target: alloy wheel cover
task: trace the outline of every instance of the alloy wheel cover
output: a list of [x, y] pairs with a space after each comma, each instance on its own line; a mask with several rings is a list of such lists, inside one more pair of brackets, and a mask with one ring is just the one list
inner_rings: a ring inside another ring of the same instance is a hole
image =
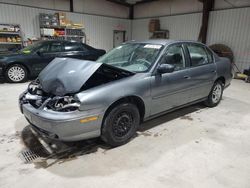
[[13, 82], [17, 82], [22, 81], [25, 77], [25, 73], [24, 69], [18, 66], [14, 66], [9, 69], [7, 74], [8, 74], [9, 79], [13, 81]]

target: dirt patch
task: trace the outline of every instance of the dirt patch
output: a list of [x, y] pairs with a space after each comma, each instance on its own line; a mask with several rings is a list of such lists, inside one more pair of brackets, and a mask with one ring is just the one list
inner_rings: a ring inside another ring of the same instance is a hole
[[148, 136], [152, 136], [152, 133], [148, 131], [144, 131], [146, 132], [140, 132], [137, 134], [147, 137]]
[[102, 152], [105, 156], [108, 150], [106, 149], [102, 151]]
[[0, 142], [0, 144], [3, 144], [5, 140], [6, 139], [1, 139]]
[[155, 133], [154, 136], [155, 137], [161, 136], [163, 134], [159, 133]]
[[45, 169], [49, 166], [48, 162], [46, 160], [42, 160], [40, 161], [35, 161], [34, 164], [36, 169], [44, 168]]
[[26, 169], [22, 168], [24, 169], [19, 169], [18, 172], [20, 174], [28, 174], [32, 171], [30, 169]]
[[68, 158], [62, 159], [62, 160], [57, 163], [60, 164], [71, 161], [77, 159], [77, 156], [69, 156]]
[[[72, 161], [76, 159], [80, 156], [96, 152], [100, 148], [108, 151], [109, 147], [103, 146], [101, 141], [98, 139], [93, 139], [84, 141], [74, 142], [62, 142], [40, 137], [40, 135], [34, 135], [31, 130], [29, 125], [22, 130], [21, 135], [21, 139], [24, 144], [25, 148], [20, 152], [20, 158], [26, 163], [33, 163], [37, 169], [42, 168], [46, 168], [50, 167], [55, 164], [61, 164]], [[38, 138], [40, 138], [50, 148], [52, 152], [48, 152]], [[31, 155], [31, 160], [25, 161], [28, 155]], [[25, 157], [22, 156], [27, 156]]]
[[9, 135], [3, 134], [0, 135], [1, 139], [0, 140], [0, 144], [6, 143], [10, 143], [14, 142], [14, 141], [19, 139], [20, 138], [20, 134], [21, 133], [17, 132], [14, 134]]
[[202, 118], [197, 118], [199, 122], [204, 122], [200, 119]]
[[183, 116], [179, 119], [190, 120], [188, 121], [193, 121], [193, 118], [191, 116], [185, 115]]
[[157, 133], [153, 135], [155, 136], [153, 137], [158, 137], [159, 135], [159, 133]]

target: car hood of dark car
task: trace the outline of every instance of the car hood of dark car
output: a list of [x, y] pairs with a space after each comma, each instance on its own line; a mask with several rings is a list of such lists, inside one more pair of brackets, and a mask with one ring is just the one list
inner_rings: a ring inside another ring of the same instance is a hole
[[74, 93], [78, 91], [81, 87], [90, 77], [102, 64], [91, 61], [87, 61], [69, 58], [55, 58], [49, 65], [45, 67], [39, 75], [38, 78], [42, 88], [45, 92], [60, 96], [62, 96], [68, 93]]

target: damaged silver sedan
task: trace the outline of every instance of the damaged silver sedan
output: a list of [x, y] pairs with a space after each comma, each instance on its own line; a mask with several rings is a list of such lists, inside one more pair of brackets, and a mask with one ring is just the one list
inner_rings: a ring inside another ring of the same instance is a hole
[[20, 95], [19, 101], [21, 111], [33, 128], [39, 133], [48, 137], [65, 141], [74, 141], [97, 137], [101, 136], [102, 139], [111, 146], [118, 146], [126, 143], [134, 136], [139, 126], [140, 122], [150, 119], [167, 112], [198, 102], [204, 101], [207, 106], [214, 107], [220, 102], [224, 88], [229, 85], [232, 77], [231, 72], [231, 66], [229, 60], [224, 58], [220, 58], [207, 47], [200, 43], [185, 41], [153, 40], [142, 42], [132, 42], [126, 43], [112, 50], [101, 58], [96, 62], [79, 60], [67, 58], [57, 58], [48, 65], [40, 74], [37, 79], [29, 84], [28, 88], [24, 93]]

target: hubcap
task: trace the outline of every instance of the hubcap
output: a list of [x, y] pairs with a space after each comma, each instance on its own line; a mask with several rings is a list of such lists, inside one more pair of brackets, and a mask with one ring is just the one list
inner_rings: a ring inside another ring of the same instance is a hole
[[128, 134], [128, 133], [131, 129], [132, 128], [133, 120], [132, 115], [127, 112], [123, 112], [119, 114], [118, 114], [115, 119], [114, 121], [113, 128], [114, 135], [117, 137], [122, 137]]
[[11, 67], [8, 71], [8, 76], [12, 81], [17, 82], [21, 81], [23, 80], [25, 76], [25, 72], [23, 68], [16, 66]]
[[214, 88], [212, 94], [212, 99], [213, 103], [215, 103], [219, 102], [220, 99], [222, 94], [222, 86], [219, 84], [217, 84]]

